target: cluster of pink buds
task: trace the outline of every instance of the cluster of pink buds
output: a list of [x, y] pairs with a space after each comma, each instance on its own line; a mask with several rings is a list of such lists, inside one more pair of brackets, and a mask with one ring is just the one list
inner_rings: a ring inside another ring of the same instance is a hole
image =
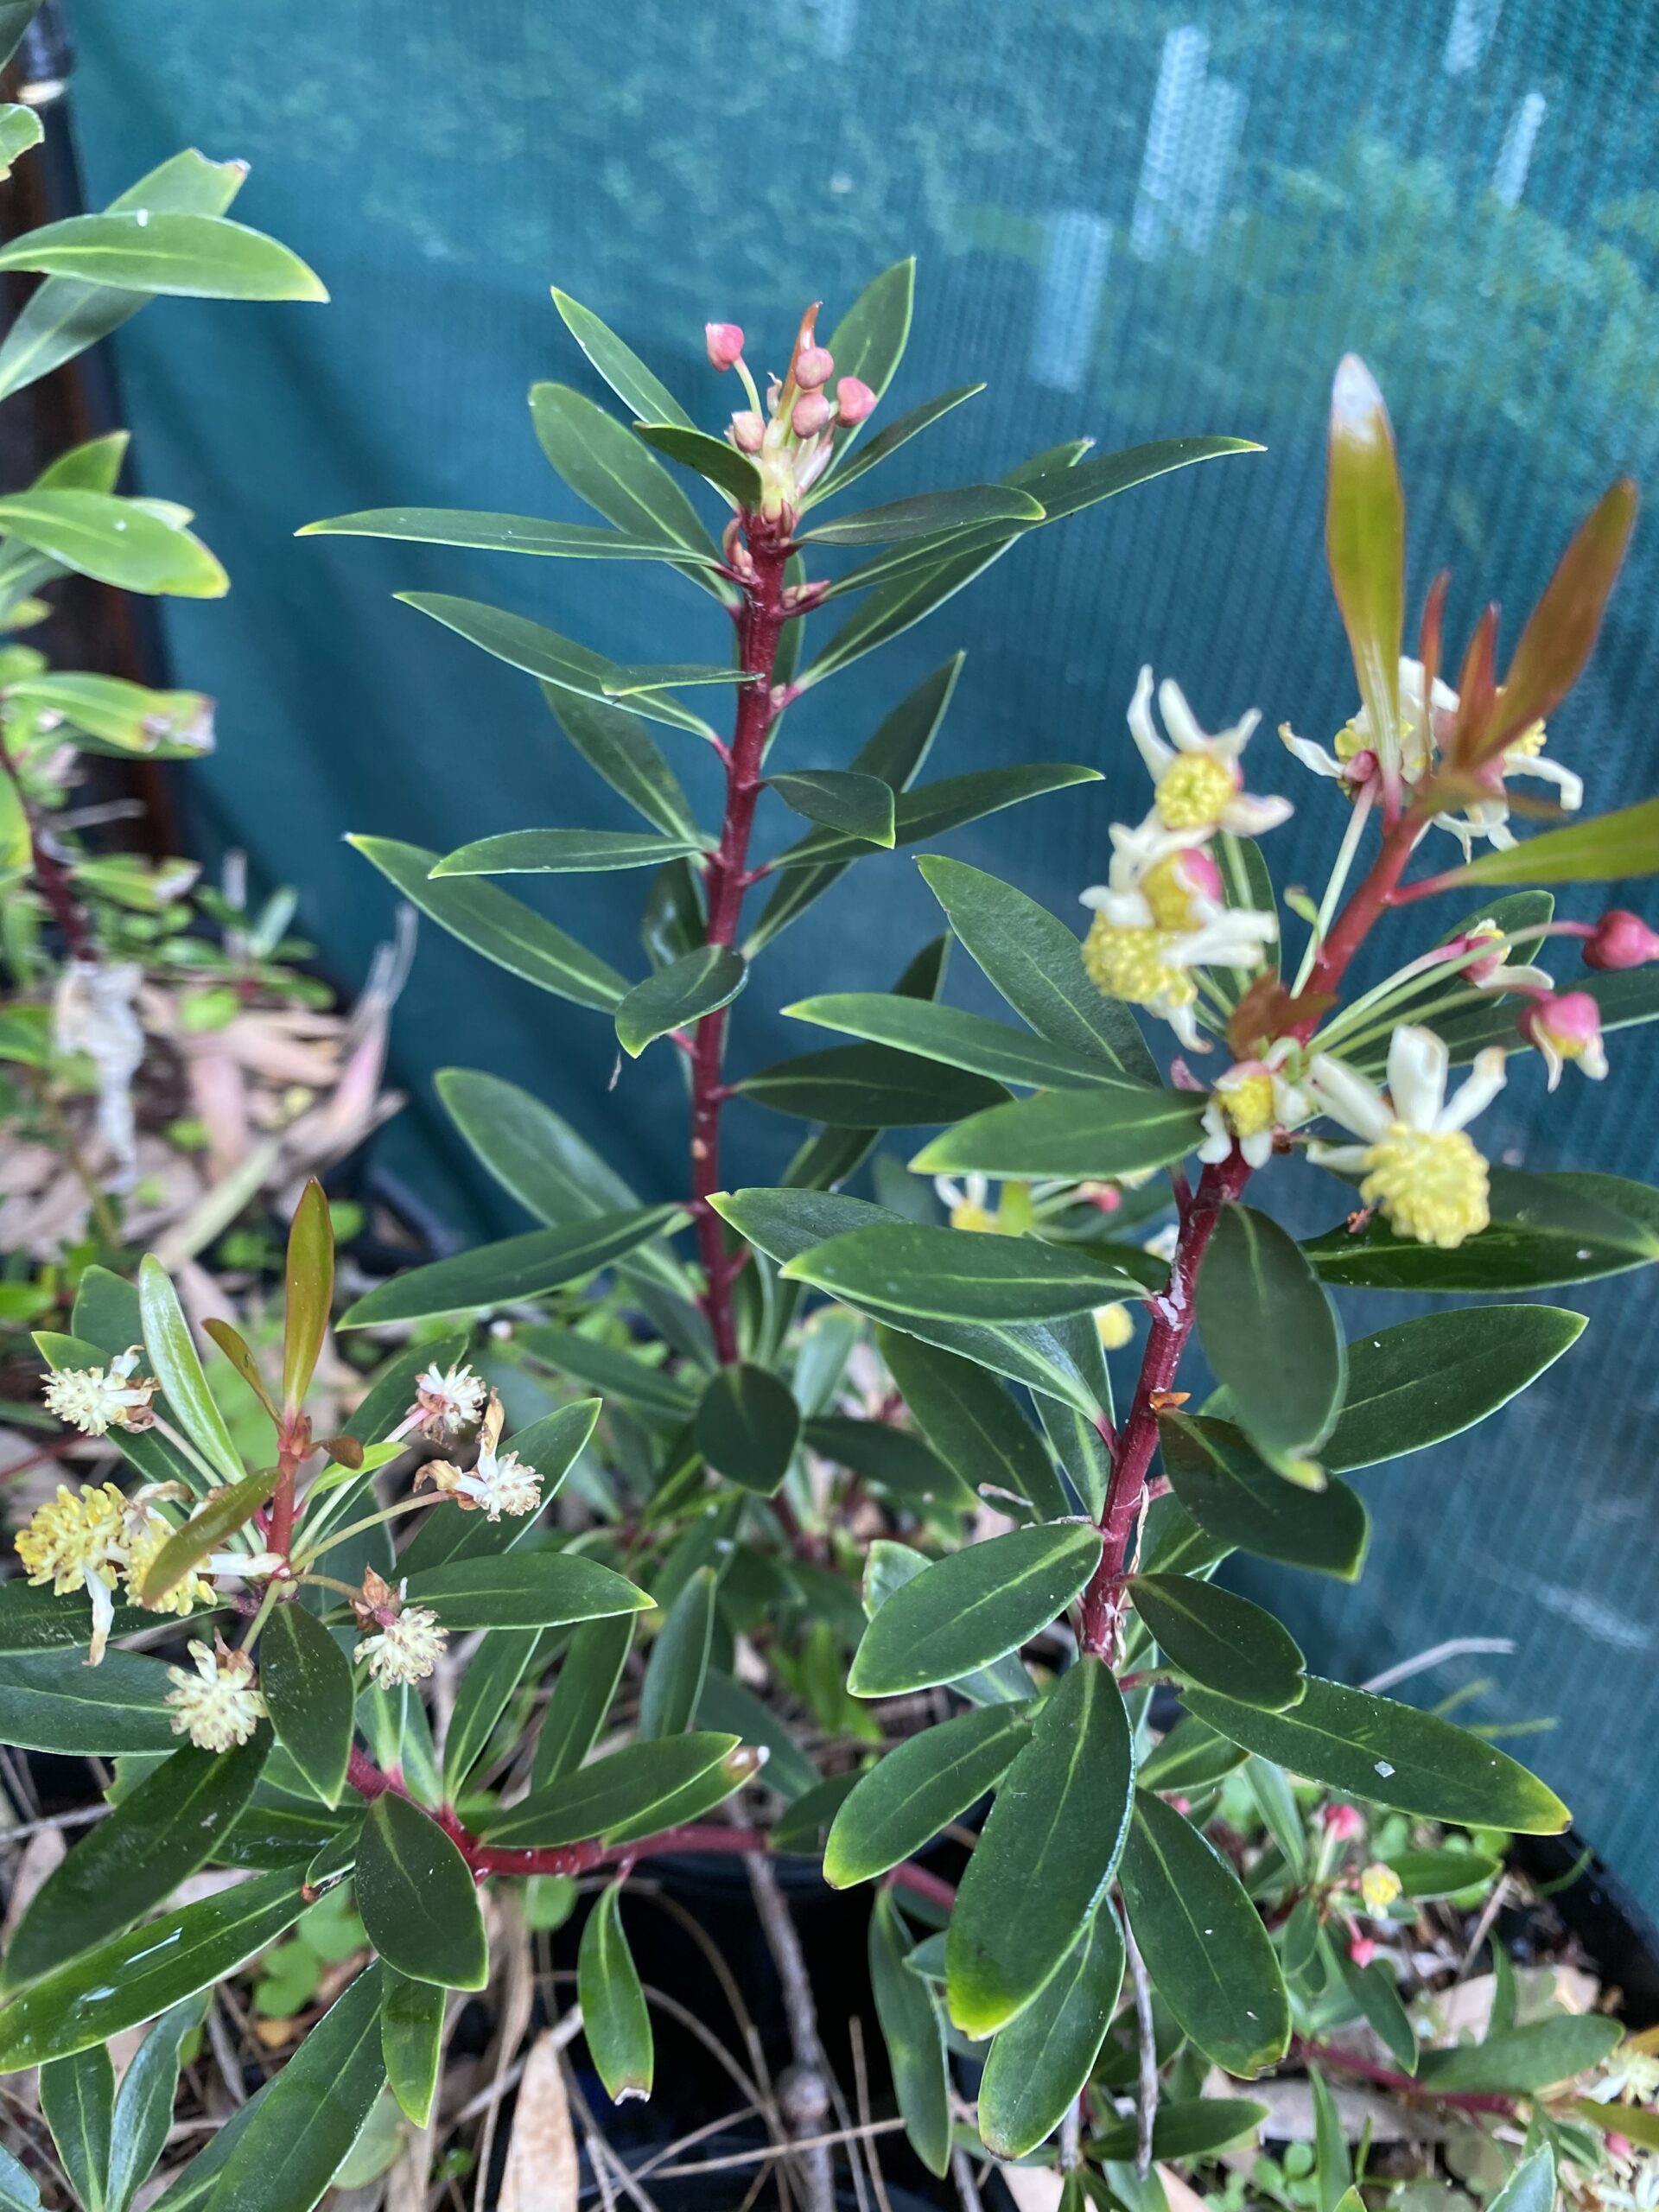
[[816, 341], [815, 322], [821, 302], [815, 302], [804, 316], [785, 378], [771, 378], [765, 408], [743, 357], [744, 333], [736, 324], [711, 322], [704, 326], [708, 358], [716, 370], [736, 369], [748, 397], [750, 406], [734, 414], [727, 435], [736, 448], [757, 460], [763, 482], [762, 512], [771, 519], [793, 516], [803, 497], [826, 468], [833, 454], [835, 429], [850, 428], [867, 418], [876, 404], [877, 394], [857, 377], [843, 376], [835, 385], [833, 400], [828, 390], [836, 368], [831, 353]]

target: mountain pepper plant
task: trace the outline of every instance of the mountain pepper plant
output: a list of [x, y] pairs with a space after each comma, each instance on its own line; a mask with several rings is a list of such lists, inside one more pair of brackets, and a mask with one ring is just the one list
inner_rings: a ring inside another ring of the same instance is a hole
[[[973, 391], [878, 420], [911, 321], [911, 268], [901, 264], [820, 343], [813, 309], [763, 395], [733, 325], [709, 326], [709, 361], [742, 388], [724, 436], [707, 434], [595, 315], [556, 294], [564, 322], [630, 419], [553, 384], [532, 391], [534, 425], [556, 471], [609, 525], [388, 509], [313, 527], [552, 556], [665, 562], [707, 594], [735, 646], [706, 665], [632, 667], [480, 603], [419, 594], [416, 608], [533, 677], [575, 749], [641, 815], [639, 831], [512, 828], [450, 854], [359, 839], [404, 896], [485, 956], [684, 1068], [690, 1156], [679, 1198], [649, 1205], [549, 1107], [486, 1072], [447, 1072], [440, 1096], [477, 1156], [542, 1225], [372, 1287], [339, 1321], [402, 1341], [343, 1435], [314, 1436], [305, 1402], [334, 1302], [327, 1207], [312, 1189], [293, 1222], [281, 1379], [224, 1323], [208, 1332], [264, 1409], [265, 1449], [237, 1453], [164, 1268], [86, 1274], [69, 1336], [41, 1335], [52, 1410], [120, 1451], [130, 1479], [62, 1491], [26, 1528], [0, 1602], [0, 1732], [23, 1748], [118, 1759], [111, 1804], [21, 1916], [4, 1960], [0, 2069], [39, 2067], [44, 2113], [85, 2201], [125, 2206], [142, 2165], [105, 2045], [146, 2020], [148, 2146], [207, 1993], [346, 1881], [365, 1937], [359, 1970], [281, 2070], [170, 2177], [161, 2203], [304, 2212], [390, 2092], [415, 2128], [435, 2124], [451, 1994], [484, 1989], [492, 1968], [480, 1891], [523, 1877], [569, 1876], [589, 1892], [575, 1986], [588, 2057], [613, 2101], [652, 2089], [652, 2016], [632, 1955], [634, 1870], [688, 1853], [741, 1854], [776, 1928], [779, 1856], [869, 1894], [869, 1973], [898, 2113], [917, 2157], [970, 2203], [988, 2167], [1048, 2169], [1046, 2202], [1154, 2212], [1178, 2163], [1222, 2194], [1374, 2208], [1405, 2184], [1338, 2123], [1333, 2086], [1364, 2082], [1468, 2150], [1414, 2177], [1460, 2179], [1504, 2212], [1648, 2201], [1659, 2129], [1647, 2045], [1516, 1980], [1499, 1945], [1476, 2034], [1440, 2003], [1492, 1929], [1511, 1836], [1562, 1830], [1567, 1808], [1485, 1733], [1410, 1702], [1319, 1679], [1284, 1625], [1212, 1577], [1233, 1551], [1350, 1580], [1362, 1571], [1370, 1515], [1346, 1475], [1442, 1441], [1495, 1412], [1571, 1349], [1581, 1319], [1549, 1304], [1452, 1305], [1347, 1341], [1332, 1289], [1528, 1293], [1642, 1267], [1659, 1255], [1659, 1194], [1615, 1177], [1491, 1166], [1470, 1128], [1518, 1060], [1571, 1082], [1605, 1073], [1602, 1032], [1658, 1013], [1648, 925], [1626, 910], [1557, 921], [1548, 886], [1654, 872], [1659, 802], [1581, 821], [1554, 719], [1590, 652], [1635, 510], [1618, 484], [1574, 539], [1497, 682], [1497, 613], [1483, 616], [1451, 682], [1438, 581], [1406, 658], [1403, 502], [1383, 404], [1357, 360], [1336, 378], [1327, 542], [1359, 702], [1330, 748], [1283, 733], [1332, 828], [1332, 868], [1319, 900], [1275, 897], [1268, 855], [1290, 803], [1258, 789], [1254, 714], [1212, 736], [1173, 683], [1141, 677], [1128, 715], [1146, 779], [1127, 791], [1078, 927], [985, 873], [930, 853], [919, 863], [949, 930], [1018, 1020], [970, 1014], [943, 998], [946, 936], [919, 950], [891, 991], [824, 994], [790, 1011], [850, 1041], [747, 1069], [738, 1001], [766, 949], [850, 865], [1093, 773], [1042, 765], [918, 780], [958, 676], [950, 661], [896, 706], [849, 766], [809, 766], [784, 726], [793, 703], [933, 609], [1043, 524], [1238, 441], [1192, 439], [1096, 459], [1070, 445], [986, 484], [824, 517], [823, 507]], [[644, 868], [645, 975], [624, 976], [491, 878]], [[1269, 2116], [1238, 2084], [1284, 2064], [1309, 2083], [1316, 2146], [1222, 2171]], [[746, 1185], [726, 1152], [723, 1109], [740, 1096], [808, 1125], [781, 1185]], [[1299, 1153], [1325, 1172], [1333, 1225], [1300, 1243], [1261, 1205]], [[702, 826], [647, 723], [714, 750], [726, 773], [721, 821]], [[800, 2067], [823, 2068], [796, 1944], [775, 1939]], [[909, 1163], [877, 1160], [877, 1203], [842, 1192], [887, 1128], [940, 1128]], [[803, 2201], [832, 2202], [823, 2129], [792, 2146]], [[248, 1872], [202, 1902], [169, 1900], [206, 1864]], [[726, 503], [717, 537], [664, 460]], [[1572, 984], [1541, 963], [1565, 945], [1591, 970]], [[730, 695], [721, 728], [683, 702]], [[812, 825], [774, 851], [780, 808]]]

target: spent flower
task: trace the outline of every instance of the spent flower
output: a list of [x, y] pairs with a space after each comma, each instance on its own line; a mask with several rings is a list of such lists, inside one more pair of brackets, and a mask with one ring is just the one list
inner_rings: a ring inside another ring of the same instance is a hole
[[151, 1402], [160, 1385], [156, 1379], [137, 1372], [142, 1352], [136, 1345], [111, 1361], [109, 1367], [62, 1368], [45, 1378], [44, 1400], [48, 1409], [66, 1423], [89, 1435], [103, 1435], [113, 1427], [133, 1429], [148, 1427], [152, 1418]]
[[175, 1735], [188, 1734], [197, 1748], [221, 1753], [249, 1740], [266, 1711], [252, 1660], [245, 1651], [231, 1649], [217, 1635], [213, 1648], [194, 1638], [188, 1644], [195, 1671], [172, 1664], [166, 1669], [174, 1686], [162, 1701], [171, 1709], [170, 1727]]
[[473, 1468], [464, 1471], [446, 1461], [430, 1461], [418, 1471], [414, 1486], [418, 1489], [429, 1483], [443, 1493], [454, 1496], [463, 1510], [482, 1510], [491, 1522], [498, 1522], [504, 1514], [517, 1518], [536, 1512], [541, 1503], [541, 1476], [512, 1451], [502, 1454], [498, 1449], [505, 1417], [500, 1399], [492, 1393], [480, 1433], [479, 1452]]

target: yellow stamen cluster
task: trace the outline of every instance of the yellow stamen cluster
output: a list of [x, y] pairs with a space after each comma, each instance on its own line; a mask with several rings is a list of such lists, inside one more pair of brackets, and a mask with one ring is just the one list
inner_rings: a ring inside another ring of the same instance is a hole
[[1273, 1129], [1278, 1116], [1274, 1077], [1266, 1071], [1243, 1077], [1234, 1083], [1217, 1084], [1214, 1094], [1227, 1127], [1238, 1137], [1253, 1136]]
[[1402, 1883], [1392, 1868], [1382, 1863], [1373, 1863], [1364, 1869], [1360, 1878], [1361, 1895], [1367, 1908], [1374, 1914], [1384, 1913], [1402, 1894]]
[[950, 1208], [949, 1224], [951, 1228], [974, 1233], [998, 1233], [999, 1224], [996, 1214], [984, 1205], [965, 1199]]
[[194, 1639], [188, 1646], [196, 1672], [172, 1664], [167, 1671], [175, 1686], [163, 1700], [172, 1710], [170, 1726], [175, 1734], [188, 1734], [194, 1746], [221, 1753], [249, 1740], [266, 1711], [251, 1659], [244, 1651], [229, 1649], [219, 1639], [216, 1650]]
[[1097, 913], [1083, 944], [1083, 958], [1086, 971], [1103, 994], [1133, 1004], [1180, 1006], [1193, 1002], [1197, 987], [1184, 969], [1168, 963], [1163, 956], [1180, 932], [1175, 931], [1131, 927], [1111, 924], [1103, 914]]
[[392, 1688], [430, 1676], [448, 1643], [433, 1610], [413, 1605], [354, 1646], [353, 1659], [366, 1660], [371, 1678], [382, 1688]]
[[215, 1594], [212, 1585], [198, 1574], [189, 1574], [163, 1598], [152, 1602], [142, 1595], [145, 1578], [163, 1545], [174, 1531], [162, 1519], [145, 1517], [131, 1541], [125, 1570], [129, 1597], [150, 1611], [182, 1616], [189, 1614], [198, 1604], [211, 1601]]
[[1192, 887], [1185, 874], [1186, 852], [1176, 851], [1154, 865], [1141, 877], [1138, 887], [1160, 929], [1186, 931], [1194, 925]]
[[1096, 1309], [1094, 1315], [1098, 1338], [1103, 1350], [1109, 1351], [1123, 1349], [1134, 1337], [1134, 1323], [1129, 1309], [1123, 1303], [1113, 1303]]
[[1157, 818], [1166, 828], [1177, 830], [1206, 831], [1213, 828], [1236, 793], [1237, 781], [1230, 769], [1206, 753], [1192, 753], [1183, 754], [1168, 766], [1158, 782], [1154, 804]]
[[1396, 1121], [1387, 1135], [1366, 1149], [1361, 1196], [1366, 1204], [1380, 1207], [1398, 1235], [1450, 1249], [1486, 1228], [1490, 1220], [1488, 1164], [1463, 1130], [1426, 1131]]
[[60, 1484], [54, 1499], [39, 1507], [15, 1542], [33, 1585], [49, 1583], [60, 1595], [85, 1587], [87, 1574], [94, 1575], [112, 1591], [129, 1562], [130, 1550], [127, 1524], [127, 1501], [116, 1484], [85, 1485], [79, 1495]]

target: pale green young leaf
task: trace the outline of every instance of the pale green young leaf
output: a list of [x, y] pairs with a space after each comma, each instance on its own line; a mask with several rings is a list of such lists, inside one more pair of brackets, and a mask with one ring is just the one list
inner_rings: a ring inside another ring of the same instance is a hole
[[288, 247], [257, 231], [218, 215], [143, 209], [70, 217], [41, 226], [0, 248], [0, 268], [34, 270], [155, 294], [223, 299], [326, 302], [328, 295], [318, 278]]
[[145, 594], [197, 597], [221, 597], [228, 588], [228, 577], [213, 553], [187, 529], [158, 515], [143, 502], [92, 491], [32, 489], [0, 497], [0, 528], [61, 566], [122, 588]]
[[140, 1264], [138, 1283], [145, 1354], [179, 1424], [198, 1451], [226, 1483], [240, 1483], [245, 1471], [225, 1419], [213, 1398], [188, 1323], [166, 1270], [154, 1255], [146, 1255]]

